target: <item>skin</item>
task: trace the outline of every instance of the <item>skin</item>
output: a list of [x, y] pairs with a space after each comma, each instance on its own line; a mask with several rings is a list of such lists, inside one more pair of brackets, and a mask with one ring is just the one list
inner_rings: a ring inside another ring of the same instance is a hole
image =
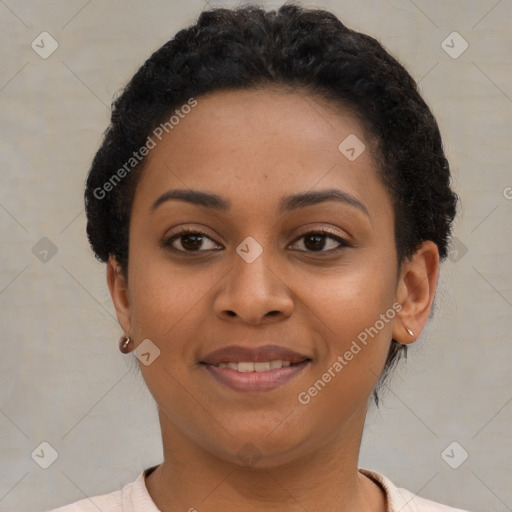
[[[378, 177], [377, 164], [371, 152], [372, 143], [355, 117], [340, 108], [305, 92], [270, 89], [214, 92], [197, 98], [199, 104], [152, 149], [136, 191], [131, 217], [127, 281], [112, 256], [107, 265], [107, 280], [120, 324], [136, 345], [148, 338], [162, 351], [149, 366], [139, 364], [145, 381], [158, 406], [165, 460], [146, 480], [148, 491], [161, 512], [184, 510], [233, 511], [386, 511], [383, 489], [358, 471], [358, 457], [369, 398], [382, 372], [392, 337], [402, 343], [411, 343], [419, 336], [428, 318], [438, 278], [439, 256], [436, 244], [427, 240], [399, 269], [394, 239], [394, 218], [390, 195]], [[239, 392], [226, 387], [211, 376], [200, 363], [208, 352], [229, 345], [260, 346], [269, 343], [286, 346], [313, 359], [296, 378], [271, 391]], [[364, 330], [376, 322], [397, 301], [403, 308], [306, 406], [298, 401], [298, 393], [308, 390]], [[336, 188], [364, 203], [368, 213], [344, 202], [327, 201], [282, 214], [278, 209], [280, 199], [291, 194]], [[165, 192], [175, 188], [200, 190], [217, 194], [232, 202], [230, 211], [219, 211], [177, 200], [167, 201], [151, 212], [151, 205]], [[355, 161], [349, 161], [337, 148], [349, 134], [355, 134], [367, 147]], [[198, 229], [206, 234], [202, 245], [187, 238], [174, 239], [175, 251], [159, 245], [183, 227]], [[250, 235], [264, 249], [261, 255], [249, 264], [235, 250]], [[340, 242], [327, 236], [321, 246], [303, 235], [326, 228], [351, 245], [334, 254]], [[259, 460], [249, 465], [236, 455], [247, 442], [257, 448]]]

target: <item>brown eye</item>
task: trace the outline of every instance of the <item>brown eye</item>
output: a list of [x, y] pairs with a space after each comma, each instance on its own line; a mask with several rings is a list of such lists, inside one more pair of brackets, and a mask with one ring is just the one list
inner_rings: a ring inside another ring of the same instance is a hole
[[[188, 229], [184, 229], [163, 241], [161, 245], [165, 248], [180, 252], [189, 253], [194, 252], [198, 253], [210, 250], [218, 250], [223, 248], [211, 238], [203, 232], [196, 230]], [[319, 230], [305, 233], [294, 242], [304, 239], [303, 245], [304, 249], [297, 249], [302, 252], [311, 252], [334, 253], [351, 246], [346, 240], [327, 231]], [[210, 248], [204, 246], [210, 243]]]
[[[169, 238], [163, 241], [162, 246], [181, 252], [202, 252], [205, 250], [218, 249], [220, 246], [204, 233], [200, 231], [188, 229], [185, 229], [175, 234]], [[212, 247], [204, 249], [203, 246], [207, 241], [211, 242]]]
[[[299, 237], [296, 241], [304, 239], [304, 243], [303, 244], [306, 249], [298, 249], [307, 252], [336, 252], [351, 245], [346, 240], [327, 231], [319, 231], [314, 231], [306, 233]], [[331, 244], [326, 241], [330, 239], [331, 240]], [[328, 245], [332, 246], [324, 250]], [[332, 241], [336, 242], [333, 247]]]

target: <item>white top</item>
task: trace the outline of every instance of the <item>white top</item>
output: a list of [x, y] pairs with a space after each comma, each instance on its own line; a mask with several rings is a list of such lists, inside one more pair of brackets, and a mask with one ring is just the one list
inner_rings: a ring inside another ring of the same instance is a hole
[[[156, 506], [148, 492], [145, 483], [146, 473], [150, 473], [157, 465], [143, 471], [134, 482], [125, 485], [122, 489], [109, 494], [84, 499], [69, 505], [64, 506], [47, 512], [96, 512], [100, 511], [105, 512], [161, 512]], [[420, 497], [407, 490], [397, 487], [386, 477], [378, 473], [360, 468], [360, 472], [371, 478], [382, 487], [386, 494], [388, 506], [388, 512], [469, 512], [462, 509], [449, 507]]]

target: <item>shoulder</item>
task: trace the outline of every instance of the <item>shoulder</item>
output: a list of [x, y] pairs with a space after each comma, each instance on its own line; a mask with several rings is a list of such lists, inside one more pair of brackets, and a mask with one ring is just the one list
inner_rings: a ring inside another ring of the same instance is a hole
[[134, 510], [138, 512], [159, 512], [147, 491], [145, 484], [145, 473], [150, 469], [146, 469], [139, 475], [135, 481], [127, 484], [120, 490], [107, 494], [100, 495], [83, 499], [74, 503], [54, 509], [47, 512], [123, 512], [129, 510]]
[[122, 501], [122, 491], [119, 490], [115, 492], [83, 499], [74, 503], [57, 508], [47, 512], [98, 512], [99, 509], [103, 512], [123, 512]]
[[[401, 510], [409, 512], [468, 512], [466, 510], [455, 508], [422, 498], [403, 488], [397, 488], [397, 499], [401, 499], [405, 506]], [[396, 509], [400, 511], [400, 507]], [[400, 498], [398, 498], [399, 494]]]
[[388, 512], [469, 512], [469, 511], [444, 505], [421, 497], [405, 489], [397, 487], [390, 479], [376, 472], [363, 469], [359, 469], [359, 471], [377, 482], [384, 490], [386, 494], [388, 503]]

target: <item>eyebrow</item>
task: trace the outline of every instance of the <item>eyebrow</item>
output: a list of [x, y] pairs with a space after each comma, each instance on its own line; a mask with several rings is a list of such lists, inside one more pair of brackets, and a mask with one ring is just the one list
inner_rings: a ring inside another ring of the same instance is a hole
[[[325, 189], [325, 190], [305, 192], [288, 196], [281, 199], [279, 205], [280, 212], [284, 213], [314, 205], [328, 201], [337, 201], [355, 207], [364, 213], [369, 217], [369, 212], [366, 206], [357, 198], [349, 194], [338, 189]], [[187, 189], [172, 189], [159, 196], [149, 210], [152, 212], [165, 202], [175, 200], [184, 201], [188, 203], [224, 212], [229, 211], [232, 205], [231, 201], [216, 194], [197, 190]]]

